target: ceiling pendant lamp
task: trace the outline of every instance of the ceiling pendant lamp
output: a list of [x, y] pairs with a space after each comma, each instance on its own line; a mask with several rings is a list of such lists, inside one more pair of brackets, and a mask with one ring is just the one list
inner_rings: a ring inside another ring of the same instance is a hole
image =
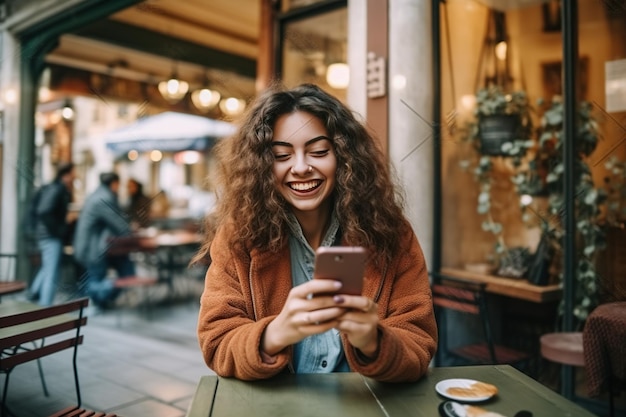
[[221, 111], [226, 115], [231, 117], [240, 115], [245, 110], [246, 104], [244, 100], [233, 97], [229, 97], [220, 101], [219, 106]]
[[181, 100], [185, 96], [189, 89], [189, 84], [185, 81], [179, 80], [177, 75], [175, 67], [170, 78], [170, 79], [162, 81], [158, 84], [158, 89], [161, 94], [165, 100], [171, 104], [175, 104]]
[[192, 92], [191, 96], [191, 100], [194, 106], [200, 111], [205, 113], [213, 109], [217, 105], [221, 98], [221, 94], [217, 91], [210, 88], [208, 76], [205, 72], [202, 82], [203, 87], [199, 89]]

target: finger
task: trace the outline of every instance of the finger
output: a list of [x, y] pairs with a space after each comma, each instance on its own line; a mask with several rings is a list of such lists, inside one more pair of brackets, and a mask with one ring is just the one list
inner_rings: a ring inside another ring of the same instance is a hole
[[378, 311], [376, 303], [372, 300], [366, 297], [360, 296], [353, 296], [340, 294], [336, 294], [333, 298], [336, 304], [340, 305], [343, 307], [348, 308], [365, 313], [370, 313]]
[[364, 308], [363, 309], [364, 312], [368, 313], [373, 311], [378, 308], [377, 307], [376, 303], [374, 303], [371, 299], [367, 298], [366, 299], [366, 304]]
[[321, 323], [327, 323], [331, 321], [337, 321], [346, 311], [342, 308], [325, 308], [317, 310], [305, 312], [303, 316], [302, 322], [308, 325], [313, 324], [319, 325]]
[[371, 323], [356, 320], [342, 319], [337, 324], [335, 328], [339, 331], [343, 333], [350, 334], [364, 334], [371, 330], [373, 326]]
[[334, 293], [338, 291], [341, 287], [341, 282], [339, 281], [327, 279], [313, 279], [292, 289], [292, 294], [297, 297], [305, 299], [311, 299], [314, 295], [324, 293]]
[[310, 312], [305, 312], [304, 316], [303, 323], [305, 326], [315, 325], [319, 325], [320, 323], [319, 321], [312, 317], [312, 313]]

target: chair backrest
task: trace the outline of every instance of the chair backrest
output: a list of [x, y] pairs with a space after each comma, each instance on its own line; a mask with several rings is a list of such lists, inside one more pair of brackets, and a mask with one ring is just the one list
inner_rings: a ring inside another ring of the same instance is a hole
[[0, 253], [0, 282], [9, 282], [14, 280], [15, 276], [15, 271], [17, 255], [16, 254]]
[[442, 278], [439, 283], [434, 283], [431, 287], [432, 291], [433, 303], [437, 316], [441, 316], [441, 313], [445, 310], [451, 310], [475, 315], [479, 317], [483, 328], [484, 336], [493, 363], [496, 363], [496, 354], [488, 314], [485, 293], [486, 284], [467, 281], [459, 279], [447, 278]]
[[[75, 348], [83, 342], [83, 337], [80, 331], [82, 326], [86, 325], [87, 321], [85, 310], [89, 302], [89, 298], [81, 298], [61, 304], [48, 307], [39, 307], [31, 303], [11, 300], [0, 305], [0, 371], [6, 372], [20, 364], [46, 356], [68, 348]], [[38, 343], [29, 344], [46, 338], [59, 335], [50, 344]], [[28, 348], [23, 347], [28, 344]]]

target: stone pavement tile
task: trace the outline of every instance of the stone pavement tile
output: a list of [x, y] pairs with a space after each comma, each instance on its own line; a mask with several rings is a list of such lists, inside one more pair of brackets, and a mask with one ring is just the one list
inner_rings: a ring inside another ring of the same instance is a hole
[[186, 409], [181, 409], [172, 405], [162, 403], [151, 399], [140, 402], [113, 410], [111, 410], [123, 417], [184, 417], [186, 413]]
[[111, 411], [117, 408], [143, 400], [148, 397], [145, 393], [135, 390], [129, 388], [101, 378], [99, 381], [81, 386], [82, 398], [84, 407], [94, 410], [103, 411]]

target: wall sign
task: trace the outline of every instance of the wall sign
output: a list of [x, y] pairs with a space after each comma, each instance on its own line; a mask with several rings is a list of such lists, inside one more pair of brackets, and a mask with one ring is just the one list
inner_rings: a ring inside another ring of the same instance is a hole
[[368, 98], [375, 98], [384, 97], [386, 94], [386, 62], [384, 57], [378, 56], [373, 52], [368, 52], [367, 57], [367, 94]]
[[626, 59], [620, 59], [622, 60], [607, 61], [605, 64], [605, 76], [606, 112], [615, 112], [626, 111]]

